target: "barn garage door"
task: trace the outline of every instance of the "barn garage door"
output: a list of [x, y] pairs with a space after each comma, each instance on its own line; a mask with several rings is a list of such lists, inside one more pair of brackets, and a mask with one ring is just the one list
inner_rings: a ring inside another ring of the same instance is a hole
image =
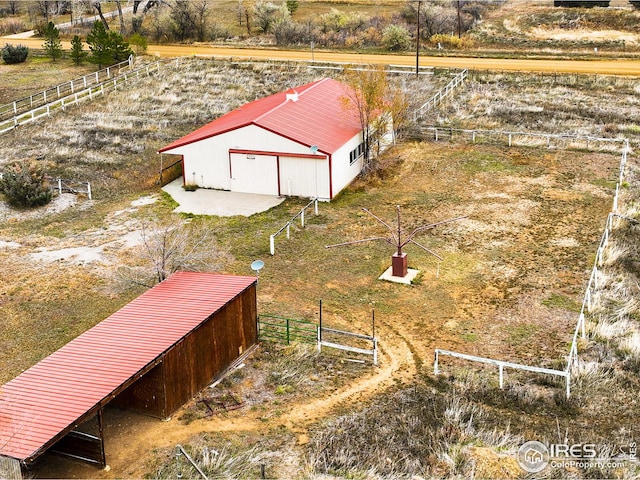
[[230, 153], [231, 169], [231, 184], [230, 182], [231, 191], [249, 193], [254, 193], [278, 196], [278, 165], [277, 156], [239, 153]]
[[325, 198], [329, 198], [329, 174], [328, 161], [326, 157], [310, 158], [295, 158], [280, 156], [280, 191], [282, 195], [296, 196], [314, 198], [314, 197]]

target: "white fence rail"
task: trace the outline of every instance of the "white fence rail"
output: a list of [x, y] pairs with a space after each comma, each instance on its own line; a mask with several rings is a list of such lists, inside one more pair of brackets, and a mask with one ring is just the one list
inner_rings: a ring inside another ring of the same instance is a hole
[[161, 61], [160, 60], [131, 71], [129, 71], [87, 88], [76, 91], [72, 94], [66, 96], [13, 117], [11, 119], [0, 122], [0, 134], [10, 131], [21, 125], [29, 123], [43, 117], [48, 117], [53, 113], [60, 110], [64, 111], [66, 107], [74, 105], [86, 100], [91, 100], [108, 92], [113, 91], [126, 84], [133, 79], [137, 79], [142, 75], [150, 75], [154, 72], [159, 72]]
[[[613, 227], [613, 217], [625, 218], [618, 214], [619, 198], [629, 151], [629, 140], [625, 138], [604, 138], [563, 135], [553, 135], [541, 133], [526, 133], [518, 132], [517, 135], [544, 138], [554, 137], [580, 139], [584, 141], [592, 141], [591, 145], [614, 143], [622, 144], [622, 150], [618, 178], [613, 199], [612, 210], [608, 215], [602, 237], [598, 246], [595, 260], [583, 299], [581, 310], [574, 330], [565, 370], [561, 371], [519, 364], [465, 354], [435, 348], [434, 375], [439, 373], [438, 363], [440, 355], [446, 355], [470, 361], [495, 365], [499, 366], [500, 388], [503, 388], [503, 368], [510, 368], [565, 377], [566, 381], [566, 397], [570, 397], [570, 389], [571, 369], [578, 361], [578, 348], [579, 338], [586, 338], [585, 325], [586, 316], [592, 309], [593, 296], [598, 287], [598, 278], [599, 274], [598, 267], [602, 267], [604, 251], [608, 243]], [[509, 146], [512, 146], [515, 132], [493, 131], [483, 131], [483, 133], [497, 134], [501, 136], [508, 134]], [[460, 132], [474, 133], [479, 131], [471, 130], [456, 130]], [[437, 129], [435, 135], [437, 141]]]
[[[321, 352], [322, 346], [360, 354], [371, 355], [373, 363], [376, 367], [378, 364], [378, 341], [376, 337], [323, 327], [318, 326], [318, 352]], [[322, 339], [322, 334], [325, 332], [337, 335], [357, 338], [361, 340], [369, 341], [373, 344], [371, 349], [366, 349], [327, 341]]]
[[[45, 178], [49, 184], [50, 189], [55, 192], [57, 190], [59, 194], [65, 193], [82, 194], [86, 194], [89, 200], [92, 200], [92, 192], [90, 182], [84, 182], [45, 176]], [[0, 171], [0, 181], [3, 177], [4, 173]]]
[[456, 88], [461, 85], [468, 76], [468, 70], [464, 69], [463, 71], [454, 76], [454, 78], [444, 87], [440, 90], [429, 100], [420, 107], [414, 112], [414, 121], [416, 121], [429, 111], [433, 109], [446, 98], [453, 93]]
[[559, 376], [565, 378], [566, 384], [566, 398], [570, 396], [570, 370], [558, 370], [540, 367], [531, 366], [482, 357], [435, 348], [434, 375], [439, 375], [439, 356], [444, 355], [480, 363], [490, 364], [498, 366], [499, 372], [499, 385], [502, 390], [504, 383], [504, 369], [507, 368], [544, 374]]
[[59, 194], [66, 193], [79, 194], [83, 194], [87, 195], [88, 199], [92, 201], [92, 191], [90, 182], [86, 182], [57, 178], [46, 177], [50, 186], [54, 192], [57, 190]]
[[270, 254], [275, 256], [275, 238], [284, 231], [286, 231], [286, 236], [288, 240], [290, 237], [290, 228], [297, 218], [300, 218], [301, 222], [301, 228], [305, 226], [305, 210], [314, 204], [314, 211], [315, 215], [318, 215], [318, 198], [311, 200], [307, 205], [300, 210], [297, 214], [275, 233], [270, 235]]
[[110, 79], [114, 76], [119, 76], [122, 70], [133, 67], [133, 57], [131, 56], [126, 60], [106, 68], [84, 76], [55, 86], [43, 91], [4, 105], [0, 105], [0, 121], [8, 120], [54, 101], [73, 94], [77, 91], [83, 90], [91, 86], [99, 84]]
[[433, 132], [433, 140], [437, 141], [452, 137], [456, 134], [470, 139], [472, 143], [482, 142], [486, 137], [497, 138], [498, 141], [505, 142], [510, 146], [541, 147], [563, 149], [581, 149], [612, 152], [618, 151], [622, 142], [625, 159], [626, 153], [629, 149], [629, 138], [616, 138], [598, 137], [565, 133], [561, 134], [555, 134], [535, 132], [526, 132], [495, 130], [461, 129], [437, 126], [430, 127], [424, 127], [424, 130]]

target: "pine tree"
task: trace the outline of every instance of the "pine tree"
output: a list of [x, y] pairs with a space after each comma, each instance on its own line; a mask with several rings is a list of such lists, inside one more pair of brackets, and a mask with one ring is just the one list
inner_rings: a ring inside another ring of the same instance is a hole
[[88, 53], [83, 50], [83, 44], [82, 40], [78, 35], [74, 35], [71, 42], [71, 47], [70, 56], [73, 61], [76, 65], [80, 65], [84, 60]]
[[113, 61], [119, 62], [127, 59], [133, 53], [129, 45], [119, 33], [113, 32], [109, 32], [109, 38]]
[[109, 34], [105, 28], [103, 23], [99, 21], [96, 21], [88, 35], [86, 41], [89, 46], [90, 53], [89, 60], [92, 63], [97, 64], [99, 69], [106, 65], [111, 65], [113, 61], [113, 50], [111, 44], [111, 39]]
[[56, 59], [63, 57], [62, 56], [63, 51], [58, 28], [54, 24], [53, 22], [49, 22], [46, 26], [44, 31], [45, 41], [43, 45], [43, 48], [47, 56], [51, 58], [55, 63]]
[[291, 15], [293, 15], [298, 8], [299, 4], [298, 0], [286, 0], [286, 5], [288, 10]]

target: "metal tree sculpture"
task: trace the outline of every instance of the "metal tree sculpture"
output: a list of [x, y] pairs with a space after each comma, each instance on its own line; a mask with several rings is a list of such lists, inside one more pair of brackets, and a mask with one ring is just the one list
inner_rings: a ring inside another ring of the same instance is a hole
[[382, 240], [396, 247], [397, 251], [392, 256], [392, 276], [397, 277], [405, 277], [407, 274], [407, 254], [402, 251], [403, 247], [410, 243], [414, 244], [440, 260], [443, 260], [439, 255], [417, 242], [414, 237], [419, 233], [429, 230], [438, 226], [460, 220], [467, 216], [461, 216], [430, 224], [424, 225], [415, 229], [403, 238], [404, 231], [401, 227], [400, 206], [396, 205], [397, 217], [397, 224], [396, 229], [371, 212], [367, 209], [363, 207], [363, 211], [370, 215], [389, 230], [391, 236], [380, 236], [325, 246], [328, 248], [357, 244], [372, 241]]

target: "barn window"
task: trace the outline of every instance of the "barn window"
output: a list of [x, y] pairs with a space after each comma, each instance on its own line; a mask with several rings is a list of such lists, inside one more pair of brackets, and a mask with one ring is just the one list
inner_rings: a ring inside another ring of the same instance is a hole
[[364, 143], [365, 142], [361, 143], [354, 149], [350, 152], [350, 165], [351, 165], [357, 161], [364, 153]]

